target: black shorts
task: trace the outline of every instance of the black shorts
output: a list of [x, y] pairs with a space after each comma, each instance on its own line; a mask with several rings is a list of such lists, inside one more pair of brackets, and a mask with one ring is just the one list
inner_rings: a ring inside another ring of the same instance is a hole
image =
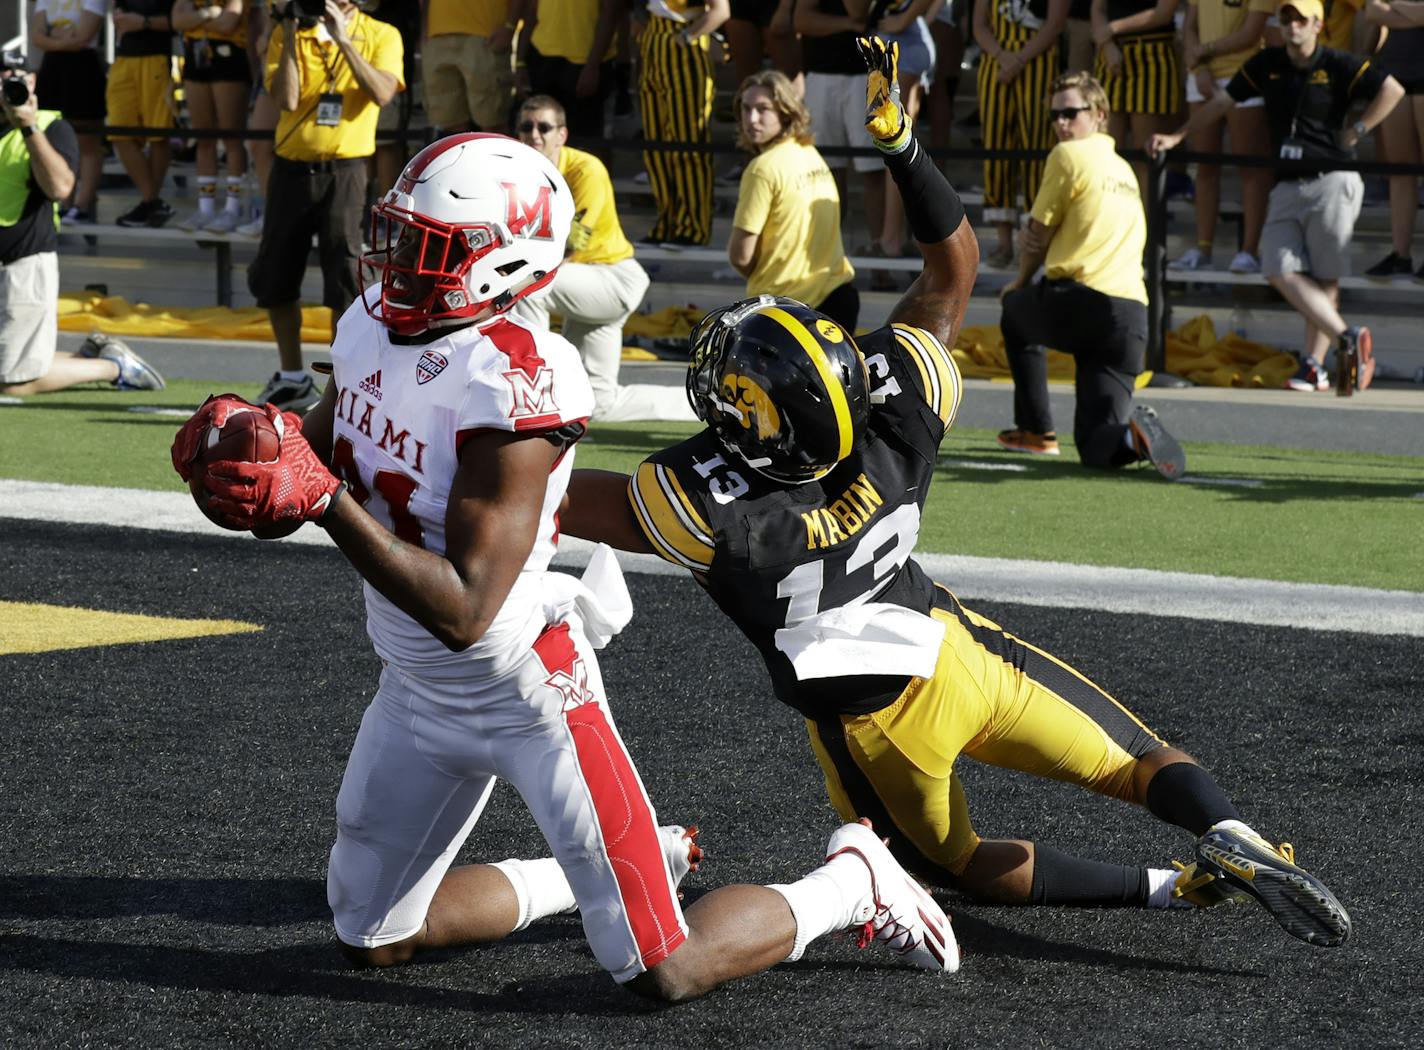
[[366, 157], [311, 163], [294, 161], [278, 156], [274, 160], [268, 184], [261, 242], [247, 273], [248, 286], [259, 307], [279, 306], [299, 302], [312, 239], [316, 236], [323, 279], [322, 302], [338, 317], [359, 294], [356, 269], [361, 248], [365, 201]]
[[232, 82], [247, 84], [253, 80], [246, 50], [242, 47], [229, 41], [211, 40], [204, 38], [183, 38], [183, 77], [185, 81], [199, 83]]
[[777, 7], [776, 0], [730, 0], [731, 19], [747, 21], [761, 27], [769, 25]]
[[75, 52], [45, 52], [37, 78], [35, 91], [40, 107], [60, 111], [66, 119], [84, 121], [101, 121], [105, 118], [106, 74], [95, 49], [87, 49]]

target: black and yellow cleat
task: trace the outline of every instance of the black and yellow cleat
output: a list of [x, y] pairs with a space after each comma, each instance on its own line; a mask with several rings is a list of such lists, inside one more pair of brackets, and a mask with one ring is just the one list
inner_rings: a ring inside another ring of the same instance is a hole
[[1289, 934], [1311, 944], [1326, 947], [1341, 946], [1351, 935], [1352, 923], [1347, 911], [1321, 880], [1295, 864], [1293, 847], [1288, 842], [1275, 847], [1248, 829], [1215, 827], [1208, 830], [1198, 841], [1193, 874], [1184, 886], [1181, 875], [1173, 894], [1189, 900], [1188, 893], [1207, 893], [1207, 883], [1191, 888], [1190, 883], [1208, 875], [1222, 884], [1212, 892], [1225, 895], [1245, 893], [1257, 900]]

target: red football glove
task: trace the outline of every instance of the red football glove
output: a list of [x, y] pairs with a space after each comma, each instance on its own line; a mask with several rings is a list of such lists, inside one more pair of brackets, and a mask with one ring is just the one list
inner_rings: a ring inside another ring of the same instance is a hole
[[207, 465], [205, 486], [210, 494], [209, 507], [243, 528], [291, 522], [318, 521], [330, 508], [342, 488], [341, 483], [318, 458], [301, 432], [300, 425], [292, 413], [281, 413], [269, 403], [263, 409], [270, 418], [283, 417], [284, 431], [277, 460], [272, 463], [221, 461]]
[[179, 430], [171, 448], [171, 455], [173, 466], [184, 482], [190, 481], [193, 473], [192, 465], [209, 428], [213, 426], [221, 428], [235, 409], [240, 408], [247, 409], [253, 407], [251, 403], [235, 394], [227, 393], [220, 395], [210, 395], [195, 413]]

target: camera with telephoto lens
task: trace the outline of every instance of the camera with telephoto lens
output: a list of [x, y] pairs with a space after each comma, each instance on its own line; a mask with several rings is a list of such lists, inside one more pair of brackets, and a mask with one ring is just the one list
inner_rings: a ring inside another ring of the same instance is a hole
[[302, 28], [310, 28], [320, 21], [326, 12], [326, 0], [289, 0], [286, 4], [280, 7], [274, 7], [273, 12], [278, 19], [295, 19]]
[[25, 56], [14, 52], [4, 52], [0, 62], [0, 69], [7, 71], [17, 71], [20, 75], [6, 77], [0, 81], [0, 93], [6, 104], [13, 108], [24, 105], [30, 98], [30, 89], [23, 76], [26, 65]]

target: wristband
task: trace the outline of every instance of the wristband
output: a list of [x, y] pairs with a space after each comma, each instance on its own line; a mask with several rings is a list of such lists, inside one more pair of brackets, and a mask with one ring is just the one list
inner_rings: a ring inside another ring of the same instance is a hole
[[20, 132], [23, 138], [27, 139], [33, 136], [36, 130], [35, 126], [20, 126]]
[[316, 522], [319, 527], [326, 527], [329, 518], [343, 495], [349, 491], [350, 485], [344, 479], [339, 482], [338, 486], [331, 494], [327, 507]]

